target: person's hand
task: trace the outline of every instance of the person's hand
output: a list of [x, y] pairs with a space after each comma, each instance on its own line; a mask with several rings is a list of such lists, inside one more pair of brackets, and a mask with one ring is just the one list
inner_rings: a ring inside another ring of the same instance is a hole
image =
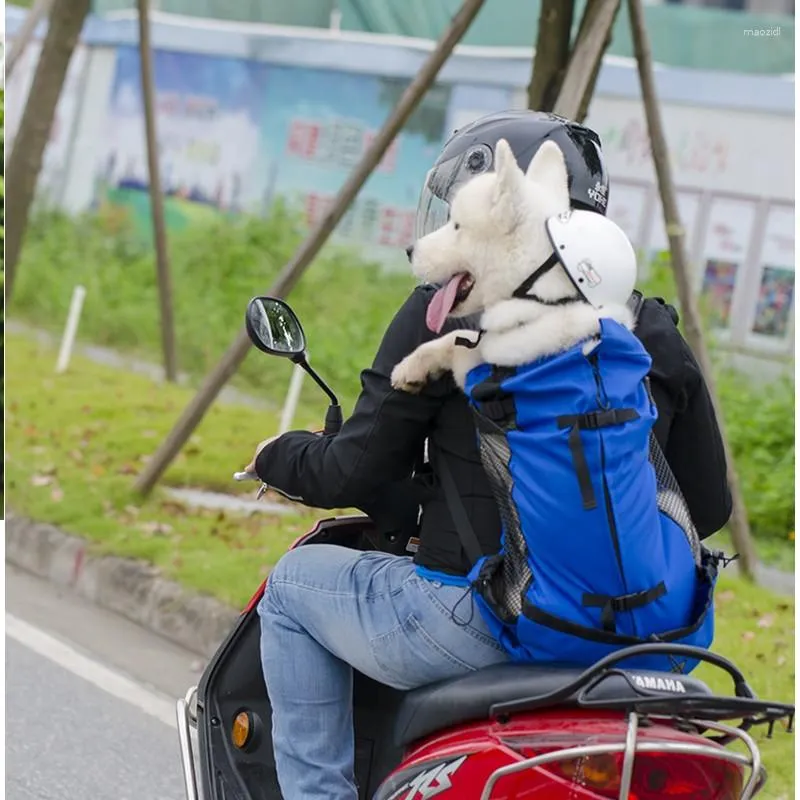
[[263, 448], [279, 437], [277, 436], [273, 436], [261, 442], [257, 447], [251, 462], [244, 468], [244, 472], [249, 472], [255, 474], [256, 470], [255, 466], [257, 458]]

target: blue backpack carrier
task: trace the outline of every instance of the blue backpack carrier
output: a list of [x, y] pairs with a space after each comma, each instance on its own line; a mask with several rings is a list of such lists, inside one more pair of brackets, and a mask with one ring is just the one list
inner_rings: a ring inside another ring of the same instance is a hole
[[[480, 454], [500, 509], [503, 528], [501, 553], [477, 560], [469, 576], [479, 610], [499, 642], [515, 661], [590, 664], [620, 648], [653, 640], [708, 647], [713, 639], [713, 596], [719, 557], [702, 547], [681, 492], [651, 431], [658, 414], [649, 390], [650, 356], [631, 331], [611, 319], [603, 319], [596, 345], [587, 356], [582, 345], [514, 369], [482, 364], [468, 374], [465, 389], [476, 415]], [[688, 673], [698, 663], [655, 655], [635, 658], [636, 667]]]

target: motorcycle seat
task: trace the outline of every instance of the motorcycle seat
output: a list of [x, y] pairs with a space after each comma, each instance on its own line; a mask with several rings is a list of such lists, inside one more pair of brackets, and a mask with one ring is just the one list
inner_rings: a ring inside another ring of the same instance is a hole
[[[402, 701], [395, 717], [395, 741], [400, 746], [405, 746], [437, 731], [470, 722], [488, 719], [492, 705], [551, 693], [573, 681], [585, 671], [585, 667], [562, 667], [510, 663], [491, 666], [457, 678], [433, 684], [408, 692]], [[711, 690], [701, 681], [686, 675], [642, 670], [625, 670], [624, 675], [611, 673], [586, 695], [587, 699], [602, 701], [634, 700], [659, 695], [676, 698], [689, 694], [712, 695]], [[561, 707], [575, 706], [578, 692], [557, 705]]]

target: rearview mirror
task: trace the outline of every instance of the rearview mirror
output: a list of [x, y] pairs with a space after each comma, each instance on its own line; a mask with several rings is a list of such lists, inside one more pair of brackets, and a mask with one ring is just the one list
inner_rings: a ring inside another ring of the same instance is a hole
[[302, 326], [292, 309], [282, 300], [269, 297], [255, 297], [248, 305], [245, 317], [247, 333], [252, 342], [257, 348], [266, 353], [293, 358], [305, 356], [306, 342]]

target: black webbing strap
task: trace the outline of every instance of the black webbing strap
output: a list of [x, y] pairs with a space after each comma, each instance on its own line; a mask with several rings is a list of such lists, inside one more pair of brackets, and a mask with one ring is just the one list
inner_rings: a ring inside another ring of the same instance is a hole
[[638, 412], [634, 409], [608, 409], [610, 410], [594, 411], [576, 415], [564, 415], [557, 418], [558, 429], [571, 428], [568, 441], [578, 479], [584, 510], [592, 510], [596, 508], [597, 504], [586, 459], [581, 440], [580, 430], [593, 430], [616, 425], [640, 418]]
[[471, 566], [483, 557], [483, 552], [463, 504], [450, 468], [446, 460], [441, 454], [437, 454], [438, 469], [446, 502], [456, 528], [463, 549]]
[[625, 595], [615, 596], [587, 593], [583, 595], [582, 604], [587, 607], [602, 607], [601, 618], [603, 629], [609, 632], [616, 632], [615, 613], [628, 612], [642, 607], [664, 596], [668, 592], [663, 581], [654, 587], [645, 591]]
[[513, 395], [502, 388], [502, 382], [517, 373], [514, 368], [495, 367], [491, 377], [478, 384], [472, 389], [471, 398], [479, 406], [481, 414], [502, 427], [516, 419], [516, 408]]

